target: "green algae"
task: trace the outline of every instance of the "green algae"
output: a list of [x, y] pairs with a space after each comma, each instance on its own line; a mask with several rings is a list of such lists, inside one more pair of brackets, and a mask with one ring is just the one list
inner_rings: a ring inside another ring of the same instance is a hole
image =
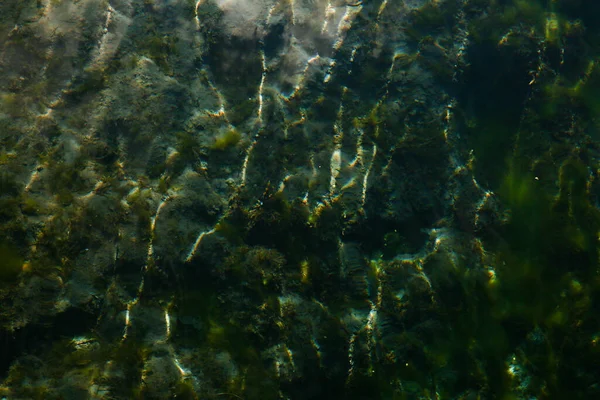
[[231, 128], [217, 134], [211, 146], [211, 149], [221, 151], [226, 150], [238, 144], [241, 140], [242, 136], [238, 130], [234, 128]]
[[0, 242], [0, 282], [4, 285], [9, 284], [16, 281], [22, 270], [24, 260], [15, 247], [10, 245], [7, 243]]

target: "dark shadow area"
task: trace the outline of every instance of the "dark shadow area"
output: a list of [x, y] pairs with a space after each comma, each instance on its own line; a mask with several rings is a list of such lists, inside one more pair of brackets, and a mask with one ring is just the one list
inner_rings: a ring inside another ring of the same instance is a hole
[[97, 320], [97, 316], [93, 314], [77, 308], [71, 308], [66, 311], [46, 320], [34, 324], [30, 324], [23, 328], [11, 332], [4, 329], [0, 331], [0, 378], [5, 379], [11, 366], [18, 358], [27, 355], [36, 355], [50, 350], [47, 343], [54, 343], [59, 340], [65, 338], [73, 338], [79, 335], [89, 334]]

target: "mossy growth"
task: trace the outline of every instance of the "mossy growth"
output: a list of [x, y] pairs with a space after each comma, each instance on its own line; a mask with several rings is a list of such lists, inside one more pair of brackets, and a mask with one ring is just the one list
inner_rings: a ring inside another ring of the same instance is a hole
[[[547, 391], [550, 397], [565, 398], [575, 385], [586, 386], [589, 381], [583, 376], [564, 378], [559, 372], [561, 368], [556, 365], [579, 363], [578, 358], [585, 360], [587, 351], [581, 352], [580, 345], [563, 341], [566, 334], [581, 334], [578, 324], [590, 317], [591, 294], [598, 288], [595, 279], [598, 263], [597, 235], [600, 230], [600, 212], [591, 202], [588, 191], [591, 172], [581, 159], [575, 156], [570, 156], [562, 161], [558, 173], [558, 186], [553, 193], [540, 183], [517, 158], [512, 161], [499, 195], [510, 209], [508, 220], [499, 233], [505, 240], [489, 243], [488, 250], [494, 251], [496, 278], [494, 284], [488, 288], [490, 307], [488, 315], [503, 329], [508, 344], [516, 344], [525, 340], [525, 334], [538, 327], [544, 330], [548, 342], [542, 355], [536, 350], [530, 350], [527, 355], [540, 380], [548, 383]], [[574, 385], [568, 379], [576, 379], [580, 384]]]
[[127, 195], [126, 200], [130, 206], [134, 215], [138, 217], [140, 224], [149, 226], [150, 222], [149, 222], [152, 215], [152, 211], [150, 205], [152, 191], [146, 188], [138, 189], [137, 188]]
[[500, 14], [500, 21], [507, 25], [512, 25], [518, 23], [519, 21], [540, 26], [546, 11], [540, 1], [536, 0], [514, 0], [507, 5]]
[[222, 20], [224, 13], [216, 2], [209, 1], [203, 2], [194, 2], [195, 16], [197, 19], [204, 22], [200, 26], [200, 32], [203, 34], [206, 41], [209, 45], [213, 45], [222, 39], [223, 35], [219, 29], [221, 20]]
[[114, 379], [118, 379], [118, 384], [113, 386], [113, 390], [111, 391], [111, 395], [120, 398], [129, 398], [134, 399], [143, 398], [139, 395], [141, 383], [141, 373], [144, 363], [144, 359], [148, 350], [134, 337], [129, 337], [115, 347], [110, 349], [110, 358], [118, 368], [119, 372], [119, 376]]
[[161, 35], [157, 33], [147, 38], [140, 46], [143, 52], [147, 53], [149, 57], [159, 66], [163, 72], [169, 75], [172, 74], [172, 68], [169, 62], [169, 57], [178, 55], [178, 50], [177, 45], [178, 37], [171, 35]]
[[[220, 235], [228, 240], [230, 243], [239, 245], [243, 243], [243, 238], [245, 234], [243, 227], [244, 226], [240, 224], [235, 220], [231, 221], [226, 219], [218, 222], [215, 227], [215, 231]], [[238, 214], [234, 217], [240, 217]]]
[[73, 102], [77, 102], [87, 96], [95, 95], [106, 87], [108, 77], [105, 71], [100, 68], [89, 68], [84, 70], [83, 74], [75, 79], [66, 93], [67, 99]]
[[508, 33], [520, 29], [517, 27], [525, 25], [532, 28], [529, 33], [533, 35], [543, 35], [546, 20], [547, 10], [540, 0], [487, 1], [489, 0], [479, 1], [481, 9], [488, 9], [481, 17], [470, 19], [468, 31], [475, 40], [484, 42], [489, 41], [497, 43]]
[[176, 145], [176, 149], [180, 156], [181, 162], [189, 163], [194, 161], [198, 158], [201, 153], [201, 146], [197, 137], [194, 133], [184, 131], [176, 133], [177, 142]]
[[21, 210], [23, 214], [30, 215], [34, 215], [43, 213], [47, 210], [44, 204], [34, 197], [30, 195], [23, 195], [21, 202]]
[[20, 117], [25, 115], [27, 108], [26, 99], [19, 95], [14, 93], [4, 93], [0, 95], [0, 105], [2, 109], [3, 113], [7, 114], [11, 117]]
[[228, 111], [228, 116], [231, 123], [235, 125], [242, 124], [254, 115], [256, 115], [258, 108], [258, 103], [255, 99], [251, 98], [247, 98], [243, 99], [242, 98], [238, 99], [235, 99], [235, 102], [231, 101], [232, 105]]
[[[370, 111], [366, 116], [362, 117], [355, 117], [353, 120], [353, 126], [358, 129], [364, 129], [368, 127], [374, 129], [382, 123], [381, 109], [381, 104], [377, 103]], [[376, 138], [378, 132], [376, 132], [373, 134]]]
[[582, 78], [566, 93], [569, 94], [574, 98], [580, 101], [589, 111], [590, 115], [597, 116], [600, 112], [600, 62], [597, 60], [590, 60]]
[[546, 16], [545, 24], [544, 29], [544, 36], [546, 41], [551, 44], [557, 45], [561, 37], [562, 29], [563, 24], [559, 18], [558, 14], [553, 12], [549, 12]]
[[448, 18], [447, 12], [439, 2], [429, 1], [421, 7], [416, 9], [411, 12], [412, 22], [407, 32], [412, 37], [416, 39], [427, 33], [435, 32], [441, 30], [444, 26]]
[[0, 242], [0, 285], [13, 283], [17, 280], [20, 273], [21, 273], [24, 260], [23, 259], [15, 247], [5, 242]]
[[192, 383], [186, 380], [187, 381], [182, 381], [177, 383], [174, 389], [173, 397], [178, 399], [187, 400], [198, 400], [199, 398], [195, 391]]
[[547, 273], [547, 266], [544, 259], [543, 249], [546, 245], [549, 225], [552, 219], [552, 199], [550, 195], [537, 187], [539, 185], [532, 175], [513, 164], [509, 168], [499, 195], [504, 199], [510, 210], [510, 221], [504, 226], [504, 236], [511, 242], [499, 252], [502, 256], [503, 262], [502, 268], [497, 271], [499, 285], [495, 287], [492, 293], [493, 297], [497, 299], [497, 318], [523, 318], [531, 324], [541, 321], [549, 309], [543, 292], [550, 291], [550, 286], [543, 285], [554, 281]]
[[241, 133], [237, 129], [232, 127], [232, 128], [222, 131], [214, 138], [214, 141], [211, 146], [211, 149], [216, 150], [223, 151], [228, 149], [238, 144], [242, 137]]
[[539, 110], [542, 116], [549, 118], [554, 116], [571, 101], [571, 96], [572, 92], [564, 83], [560, 78], [556, 78], [554, 81], [546, 84], [542, 88], [544, 96], [544, 100]]
[[157, 187], [157, 191], [162, 194], [164, 195], [168, 192], [170, 184], [170, 177], [168, 176], [161, 176], [159, 179]]
[[[467, 115], [465, 141], [475, 156], [474, 169], [477, 180], [495, 188], [500, 186], [506, 169], [506, 161], [510, 157], [516, 137], [522, 123], [523, 113], [522, 105], [530, 94], [530, 56], [523, 53], [524, 49], [508, 48], [498, 48], [496, 43], [482, 42], [477, 51], [473, 51], [469, 59], [471, 66], [464, 76], [466, 82], [462, 89], [464, 92], [459, 96], [460, 102]], [[534, 51], [535, 46], [530, 43], [530, 51]]]
[[600, 95], [598, 94], [600, 89], [600, 63], [596, 60], [589, 60], [584, 70], [579, 75], [582, 77], [575, 81], [569, 81], [563, 77], [558, 76], [553, 80], [543, 86], [544, 100], [541, 106], [540, 111], [544, 117], [554, 117], [560, 111], [571, 103], [579, 104], [587, 109], [590, 115], [597, 115], [600, 111]]
[[[18, 196], [21, 186], [17, 181], [15, 175], [9, 172], [3, 171], [0, 174], [0, 201], [5, 200], [13, 200]], [[0, 210], [0, 215], [5, 213], [1, 210]], [[7, 168], [6, 166], [1, 168]]]
[[[197, 326], [201, 328], [196, 334], [197, 342], [193, 343], [191, 338], [185, 340], [188, 344], [200, 347], [200, 353], [206, 351], [219, 353], [227, 356], [229, 365], [209, 366], [205, 369], [205, 377], [226, 392], [229, 396], [247, 399], [276, 399], [276, 387], [275, 382], [263, 360], [251, 334], [252, 326], [243, 323], [237, 318], [232, 316], [236, 313], [231, 310], [224, 312], [222, 301], [212, 293], [201, 292], [187, 299], [181, 313], [188, 318], [192, 317], [198, 320]], [[181, 387], [179, 388], [190, 396], [196, 396], [192, 392], [192, 387]], [[230, 368], [237, 372], [233, 373], [226, 372]], [[207, 287], [209, 291], [215, 287]]]

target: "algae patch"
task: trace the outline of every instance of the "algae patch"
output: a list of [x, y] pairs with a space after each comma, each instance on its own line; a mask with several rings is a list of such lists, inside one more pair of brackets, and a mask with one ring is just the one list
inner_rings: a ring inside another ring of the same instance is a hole
[[23, 261], [22, 257], [19, 254], [13, 247], [5, 243], [0, 243], [0, 283], [9, 282], [14, 282], [17, 278], [22, 269]]
[[212, 145], [212, 150], [225, 150], [234, 146], [239, 143], [242, 137], [241, 133], [235, 128], [232, 128], [225, 131], [221, 132], [216, 136], [213, 144]]

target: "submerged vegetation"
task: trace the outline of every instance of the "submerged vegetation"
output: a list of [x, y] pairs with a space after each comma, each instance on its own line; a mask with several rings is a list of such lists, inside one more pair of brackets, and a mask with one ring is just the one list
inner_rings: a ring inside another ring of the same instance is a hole
[[0, 40], [3, 45], [0, 91], [0, 398], [218, 399], [584, 399], [600, 397], [600, 250], [600, 145], [600, 2], [559, 0], [438, 0], [357, 2], [336, 8], [324, 1], [268, 2], [169, 1], [77, 2], [31, 0], [0, 3]]

